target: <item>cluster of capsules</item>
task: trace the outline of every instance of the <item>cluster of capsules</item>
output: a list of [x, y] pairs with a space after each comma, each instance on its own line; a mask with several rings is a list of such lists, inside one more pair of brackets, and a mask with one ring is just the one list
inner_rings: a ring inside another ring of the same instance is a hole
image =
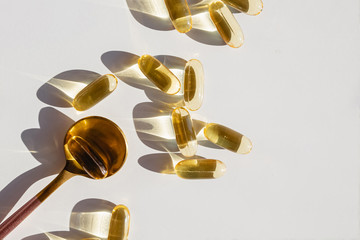
[[[188, 158], [195, 156], [198, 146], [197, 138], [192, 119], [188, 110], [195, 111], [201, 107], [203, 101], [204, 91], [204, 74], [203, 67], [200, 61], [196, 59], [191, 59], [186, 63], [184, 71], [183, 90], [184, 106], [173, 109], [171, 117], [177, 145], [182, 155]], [[181, 89], [181, 82], [167, 67], [154, 57], [149, 55], [142, 55], [138, 60], [138, 66], [142, 73], [159, 89], [163, 92], [169, 95], [176, 95]], [[240, 154], [246, 154], [250, 152], [252, 148], [252, 143], [246, 136], [225, 126], [215, 123], [207, 123], [204, 127], [203, 133], [207, 140], [221, 147]], [[112, 74], [107, 74], [98, 78], [89, 84], [75, 96], [72, 103], [75, 109], [82, 111], [90, 108], [99, 102], [115, 90], [118, 82], [117, 77]], [[178, 162], [174, 168], [176, 174], [181, 177], [189, 179], [212, 178], [217, 178], [223, 175], [226, 171], [226, 167], [224, 163], [218, 160], [212, 159], [188, 159]]]
[[[202, 65], [200, 61], [195, 59], [191, 59], [186, 63], [184, 71], [184, 107], [177, 107], [172, 112], [171, 117], [177, 145], [181, 153], [186, 157], [190, 158], [196, 155], [198, 144], [196, 134], [193, 125], [192, 119], [188, 110], [195, 111], [201, 107], [204, 93], [204, 73]], [[168, 94], [173, 95], [179, 92], [181, 88], [181, 84], [179, 80], [169, 69], [153, 56], [147, 55], [142, 55], [138, 61], [138, 66], [145, 76], [156, 86], [162, 91]], [[215, 123], [207, 123], [204, 128], [204, 135], [209, 141], [221, 147], [237, 153], [246, 154], [250, 152], [252, 148], [252, 143], [247, 137], [225, 126]], [[184, 160], [177, 163], [174, 169], [176, 174], [180, 177], [190, 179], [197, 179], [206, 178], [208, 179], [221, 177], [226, 172], [226, 167], [224, 163], [218, 160], [212, 159], [190, 159]]]
[[[237, 48], [243, 44], [244, 38], [242, 30], [231, 11], [226, 5], [228, 5], [243, 13], [250, 15], [259, 15], [263, 8], [262, 0], [224, 0], [222, 1], [211, 1], [207, 4], [210, 17], [222, 38], [230, 47]], [[190, 9], [187, 0], [164, 0], [173, 26], [181, 33], [186, 33], [192, 29], [192, 18]]]

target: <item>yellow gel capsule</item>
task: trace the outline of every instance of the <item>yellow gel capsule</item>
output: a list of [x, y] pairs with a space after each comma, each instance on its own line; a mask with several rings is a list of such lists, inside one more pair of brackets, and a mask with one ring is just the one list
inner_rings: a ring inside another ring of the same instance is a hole
[[179, 92], [181, 87], [180, 82], [176, 76], [165, 66], [161, 62], [155, 58], [149, 55], [142, 55], [138, 61], [138, 65], [143, 74], [155, 85], [162, 91], [168, 94], [173, 95]]
[[223, 0], [224, 3], [229, 5], [234, 8], [246, 14], [251, 15], [256, 15], [260, 14], [263, 8], [263, 4], [262, 0]]
[[196, 135], [193, 126], [191, 118], [189, 112], [185, 109], [181, 107], [174, 109], [172, 113], [172, 121], [175, 134], [176, 138], [176, 141], [180, 151], [184, 156], [189, 157], [193, 156], [196, 154], [197, 148], [197, 144]]
[[95, 105], [107, 96], [112, 92], [114, 91], [117, 85], [117, 78], [112, 74], [107, 74], [100, 77], [94, 81], [89, 84], [77, 94], [73, 100], [73, 105], [76, 110], [83, 111], [88, 109], [94, 106]]
[[192, 19], [190, 11], [188, 4], [186, 0], [165, 0], [165, 3], [171, 20], [174, 27], [181, 33], [185, 33], [191, 30], [192, 26]]
[[205, 137], [210, 141], [217, 145], [234, 152], [237, 153], [246, 154], [250, 152], [252, 148], [252, 144], [250, 140], [251, 139], [249, 139], [243, 135], [231, 129], [219, 124], [214, 123], [210, 123], [205, 126], [204, 133]]
[[223, 176], [226, 171], [226, 167], [224, 163], [218, 160], [210, 159], [192, 159], [190, 160], [184, 160], [179, 162], [175, 167], [175, 171], [178, 176], [182, 178], [189, 179], [209, 179], [218, 178], [222, 176]]
[[127, 240], [128, 238], [130, 223], [130, 214], [129, 210], [126, 206], [122, 205], [117, 205], [113, 210], [109, 229], [108, 240]]
[[222, 38], [230, 47], [237, 48], [243, 44], [244, 38], [241, 28], [233, 15], [227, 6], [221, 1], [213, 1], [209, 6], [210, 16], [218, 31]]
[[201, 107], [203, 99], [204, 91], [204, 73], [202, 65], [200, 61], [195, 59], [190, 59], [187, 63], [185, 67], [184, 80], [184, 98], [185, 106], [189, 109], [193, 111], [197, 110]]
[[94, 144], [90, 143], [81, 137], [79, 136], [72, 136], [66, 144], [66, 150], [81, 166], [88, 175], [95, 179], [101, 179], [105, 178], [108, 174], [108, 157], [99, 147]]

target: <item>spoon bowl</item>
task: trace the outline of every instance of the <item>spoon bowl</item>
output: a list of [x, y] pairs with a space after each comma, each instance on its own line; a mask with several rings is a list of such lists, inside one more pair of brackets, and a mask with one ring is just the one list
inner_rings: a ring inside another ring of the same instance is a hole
[[[128, 152], [127, 142], [123, 131], [115, 124], [106, 118], [95, 116], [80, 119], [70, 127], [64, 139], [64, 146], [65, 156], [67, 160], [65, 170], [74, 174], [96, 179], [99, 179], [110, 176], [116, 173], [123, 165], [126, 159]], [[100, 169], [108, 173], [103, 173], [104, 177], [102, 177], [96, 172]], [[90, 149], [90, 151], [83, 150], [85, 149]]]
[[66, 159], [66, 164], [64, 168], [53, 181], [0, 225], [0, 240], [6, 236], [17, 226], [48, 197], [60, 186], [65, 182], [74, 176], [79, 175], [95, 179], [102, 179], [111, 176], [121, 169], [126, 159], [128, 152], [128, 148], [125, 135], [121, 129], [114, 123], [106, 118], [95, 116], [91, 116], [82, 119], [73, 124], [66, 133], [64, 141], [64, 148]]

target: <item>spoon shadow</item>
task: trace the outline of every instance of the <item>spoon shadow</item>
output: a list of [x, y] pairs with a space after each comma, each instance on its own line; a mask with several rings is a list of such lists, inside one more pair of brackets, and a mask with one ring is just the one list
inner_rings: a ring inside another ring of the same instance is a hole
[[113, 203], [105, 200], [99, 199], [86, 199], [77, 203], [72, 210], [69, 223], [68, 231], [56, 231], [38, 234], [26, 237], [21, 240], [44, 240], [73, 239], [94, 238], [107, 239], [108, 231], [110, 223], [112, 211], [116, 205]]
[[[164, 0], [126, 0], [130, 12], [137, 22], [145, 26], [154, 30], [167, 31], [176, 29], [172, 25]], [[193, 27], [186, 35], [196, 41], [208, 45], [227, 45], [222, 39], [211, 19], [208, 10], [209, 0], [188, 0], [189, 7], [192, 15]]]
[[[143, 90], [146, 95], [151, 101], [175, 107], [184, 105], [183, 100], [183, 94], [181, 90], [178, 94], [173, 95], [169, 95], [159, 90], [154, 84], [149, 81], [139, 68], [137, 63], [140, 56], [128, 52], [120, 51], [110, 51], [105, 53], [101, 56], [101, 60], [106, 67], [122, 81], [130, 86]], [[181, 82], [183, 81], [184, 69], [187, 61], [181, 58], [175, 56], [165, 55], [158, 55], [153, 57], [156, 58], [173, 72], [180, 81]]]
[[20, 175], [13, 180], [4, 188], [0, 192], [0, 204], [1, 208], [0, 217], [1, 222], [11, 210], [30, 186], [41, 179], [59, 172], [62, 170], [65, 164], [65, 158], [63, 150], [63, 143], [65, 134], [68, 129], [74, 122], [74, 121], [58, 111], [50, 107], [47, 107], [40, 110], [39, 115], [39, 122], [40, 128], [36, 128], [24, 130], [21, 135], [22, 140], [35, 159], [39, 161], [40, 165], [35, 167]]
[[102, 75], [98, 73], [86, 70], [81, 70], [77, 69], [73, 70], [65, 71], [55, 76], [49, 80], [40, 87], [37, 92], [37, 96], [39, 100], [49, 105], [59, 107], [72, 107], [72, 103], [73, 99], [79, 91], [83, 89], [88, 84], [96, 79]]

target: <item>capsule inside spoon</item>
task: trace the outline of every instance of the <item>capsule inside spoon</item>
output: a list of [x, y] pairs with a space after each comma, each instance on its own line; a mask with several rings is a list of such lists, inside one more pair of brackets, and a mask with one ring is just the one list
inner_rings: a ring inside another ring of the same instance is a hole
[[95, 179], [102, 179], [112, 175], [118, 171], [123, 165], [127, 156], [127, 142], [124, 134], [120, 128], [114, 123], [106, 118], [94, 116], [92, 117], [88, 117], [80, 120], [70, 127], [64, 139], [64, 149], [67, 162], [65, 168], [65, 170], [74, 174], [81, 175]]
[[26, 203], [18, 210], [0, 225], [0, 239], [4, 238], [29, 215], [34, 210], [62, 184], [75, 175], [80, 175], [95, 179], [101, 179], [115, 174], [123, 165], [127, 156], [127, 142], [124, 134], [120, 128], [113, 122], [103, 117], [92, 116], [81, 119], [71, 126], [66, 135], [64, 141], [64, 147], [66, 159], [66, 164], [64, 168], [55, 179], [34, 197]]

